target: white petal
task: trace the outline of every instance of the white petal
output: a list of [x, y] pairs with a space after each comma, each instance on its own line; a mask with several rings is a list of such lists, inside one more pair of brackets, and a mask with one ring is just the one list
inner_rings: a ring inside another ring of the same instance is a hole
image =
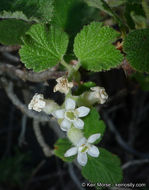
[[68, 149], [64, 155], [64, 157], [69, 157], [74, 155], [77, 154], [77, 147], [73, 147], [69, 149]]
[[46, 103], [44, 101], [40, 100], [39, 100], [37, 104], [38, 106], [42, 108], [45, 107]]
[[99, 139], [101, 135], [102, 134], [99, 133], [91, 135], [88, 139], [88, 143], [93, 143], [98, 139]]
[[83, 129], [84, 125], [84, 124], [83, 120], [79, 119], [77, 119], [73, 121], [74, 126], [79, 129]]
[[70, 129], [71, 125], [71, 122], [65, 119], [64, 119], [60, 125], [60, 126], [63, 131], [68, 131], [66, 130]]
[[65, 105], [66, 110], [75, 109], [76, 103], [73, 99], [68, 98], [67, 100], [66, 98]]
[[53, 116], [59, 119], [63, 119], [64, 117], [65, 109], [60, 109], [62, 110], [57, 110], [52, 113]]
[[81, 138], [77, 145], [77, 146], [81, 146], [82, 144], [86, 144], [87, 140], [84, 136], [83, 138]]
[[87, 163], [87, 155], [88, 154], [84, 153], [79, 152], [77, 158], [78, 163], [82, 166], [85, 166]]
[[92, 145], [88, 150], [88, 154], [93, 157], [98, 157], [99, 155], [99, 150], [96, 146]]
[[101, 87], [97, 86], [96, 87], [92, 87], [90, 88], [91, 90], [96, 92], [100, 92]]
[[63, 79], [64, 81], [64, 77], [63, 76], [56, 79], [56, 80], [59, 84]]
[[88, 114], [90, 111], [90, 109], [84, 106], [82, 106], [76, 109], [78, 113], [79, 118], [80, 117], [83, 117], [87, 115], [88, 115]]

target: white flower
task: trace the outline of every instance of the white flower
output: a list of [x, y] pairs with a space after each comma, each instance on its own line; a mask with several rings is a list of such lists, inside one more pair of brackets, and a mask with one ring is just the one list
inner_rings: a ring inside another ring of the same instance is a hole
[[31, 101], [28, 106], [28, 109], [32, 109], [38, 112], [41, 112], [44, 107], [45, 107], [46, 103], [42, 94], [38, 94], [36, 93], [33, 97]]
[[104, 88], [102, 87], [101, 87], [95, 86], [97, 87], [92, 87], [91, 89], [93, 92], [92, 91], [90, 95], [92, 96], [90, 97], [96, 99], [98, 103], [103, 104], [105, 103], [108, 98], [108, 96]]
[[68, 93], [71, 87], [72, 88], [73, 87], [73, 83], [72, 82], [68, 82], [67, 78], [63, 76], [64, 77], [61, 77], [57, 79], [56, 78], [57, 84], [54, 88], [53, 90], [54, 92], [58, 91], [65, 94], [69, 94]]
[[57, 111], [53, 112], [53, 116], [57, 118], [57, 119], [61, 119], [62, 121], [60, 125], [60, 126], [63, 131], [68, 131], [66, 130], [70, 129], [71, 125], [73, 124], [76, 128], [81, 129], [83, 129], [84, 125], [84, 124], [83, 120], [79, 119], [79, 117], [83, 117], [87, 115], [88, 115], [88, 114], [90, 110], [89, 108], [82, 106], [76, 109], [75, 110], [76, 104], [76, 102], [72, 99], [68, 98], [67, 100], [66, 98], [65, 105], [65, 109], [55, 110]]
[[38, 94], [36, 93], [33, 97], [31, 101], [28, 106], [28, 109], [32, 109], [38, 112], [44, 111], [45, 113], [50, 114], [54, 111], [58, 109], [59, 109], [59, 105], [54, 101], [49, 99], [44, 99], [43, 95], [42, 94]]
[[77, 146], [71, 148], [67, 150], [65, 154], [64, 155], [65, 157], [69, 157], [77, 154], [77, 159], [78, 163], [82, 166], [85, 166], [87, 163], [87, 154], [88, 154], [93, 157], [98, 157], [99, 155], [99, 149], [94, 145], [91, 144], [93, 143], [98, 139], [99, 139], [101, 135], [99, 133], [91, 135], [87, 140], [84, 136], [78, 143]]

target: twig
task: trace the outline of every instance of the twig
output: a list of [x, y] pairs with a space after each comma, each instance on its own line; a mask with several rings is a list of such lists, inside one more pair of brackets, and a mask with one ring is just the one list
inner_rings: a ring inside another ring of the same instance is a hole
[[60, 129], [59, 125], [56, 120], [52, 117], [51, 116], [49, 123], [48, 121], [48, 126], [54, 131], [57, 136], [58, 137], [65, 138], [66, 136], [64, 132]]
[[141, 158], [149, 158], [149, 154], [143, 153], [137, 151], [131, 147], [124, 141], [119, 133], [116, 129], [116, 128], [113, 123], [108, 116], [107, 113], [104, 112], [103, 115], [103, 117], [106, 122], [108, 126], [112, 133], [113, 132], [115, 135], [115, 137], [117, 141], [122, 148], [128, 152]]
[[20, 62], [20, 61], [19, 57], [18, 57], [7, 52], [4, 52], [2, 53], [4, 57], [5, 57], [9, 60], [14, 62], [18, 62], [16, 63]]
[[45, 142], [41, 132], [40, 129], [39, 121], [34, 119], [33, 120], [33, 128], [38, 142], [42, 148], [43, 152], [44, 152], [45, 156], [49, 157], [53, 155], [53, 150], [51, 150], [47, 144]]
[[141, 165], [147, 163], [149, 163], [149, 159], [142, 159], [138, 160], [133, 160], [126, 163], [122, 166], [123, 171], [124, 170], [131, 166], [137, 165]]
[[64, 75], [65, 75], [65, 72], [61, 71], [57, 71], [50, 69], [47, 70], [39, 73], [36, 73], [32, 71], [23, 70], [19, 69], [15, 66], [9, 64], [3, 63], [4, 64], [0, 64], [0, 70], [8, 74], [9, 75], [15, 76], [23, 80], [24, 81], [37, 82], [41, 82], [51, 79], [55, 79]]
[[45, 114], [39, 113], [33, 112], [35, 111], [30, 111], [27, 107], [27, 106], [22, 103], [18, 98], [14, 92], [13, 89], [13, 84], [12, 82], [8, 82], [5, 78], [1, 78], [1, 82], [5, 90], [7, 95], [14, 105], [19, 109], [30, 118], [32, 118], [42, 121], [47, 122], [45, 121], [49, 121], [49, 117]]
[[13, 88], [13, 84], [12, 82], [8, 82], [5, 78], [1, 78], [1, 80], [0, 80], [5, 90], [7, 95], [14, 105], [30, 118], [32, 118], [41, 122], [48, 122], [50, 128], [52, 128], [54, 132], [55, 132], [57, 136], [62, 138], [66, 136], [65, 135], [60, 129], [57, 123], [57, 121], [51, 118], [47, 115], [43, 113], [39, 113], [32, 111], [29, 110], [26, 105], [23, 104], [14, 93]]
[[76, 185], [78, 189], [79, 190], [83, 190], [85, 189], [81, 187], [81, 183], [78, 178], [74, 171], [73, 165], [69, 163], [68, 165], [69, 167], [69, 172], [70, 176]]
[[27, 121], [27, 117], [28, 116], [24, 115], [22, 117], [22, 126], [20, 135], [18, 140], [19, 142], [18, 141], [20, 147], [25, 141], [25, 134]]
[[16, 51], [21, 47], [19, 45], [15, 45], [13, 46], [0, 46], [0, 52], [11, 52]]

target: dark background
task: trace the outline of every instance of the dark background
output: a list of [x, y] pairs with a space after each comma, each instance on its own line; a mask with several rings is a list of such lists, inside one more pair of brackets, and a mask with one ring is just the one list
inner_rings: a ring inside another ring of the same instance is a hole
[[[53, 93], [53, 88], [56, 83], [55, 80], [61, 74], [57, 68], [50, 80], [45, 80], [41, 82], [33, 82], [20, 77], [16, 73], [17, 69], [26, 73], [30, 72], [25, 67], [20, 61], [18, 51], [20, 46], [12, 46], [8, 47], [0, 44], [0, 190], [82, 190], [81, 184], [87, 181], [83, 178], [79, 169], [73, 164], [64, 163], [57, 157], [53, 156], [48, 158], [44, 155], [43, 151], [38, 142], [33, 129], [33, 122], [32, 115], [26, 113], [25, 109], [28, 104], [35, 93], [43, 93], [45, 98], [54, 99], [57, 103], [62, 104], [64, 99], [63, 95], [59, 93]], [[124, 177], [122, 183], [135, 183], [145, 184], [146, 187], [132, 189], [149, 190], [149, 99], [149, 91], [142, 90], [141, 86], [131, 75], [134, 71], [126, 64], [124, 70], [119, 68], [104, 72], [96, 73], [87, 72], [81, 68], [80, 70], [82, 82], [93, 81], [99, 86], [104, 87], [109, 96], [108, 101], [103, 105], [97, 105], [97, 109], [106, 124], [106, 131], [102, 141], [100, 143], [98, 148], [102, 147], [119, 156], [123, 170]], [[102, 11], [90, 9], [88, 6], [81, 3], [80, 7], [72, 7], [68, 15], [68, 20], [64, 29], [70, 36], [70, 42], [67, 54], [71, 53], [74, 37], [81, 29], [84, 25], [93, 21], [99, 21], [119, 31], [119, 27], [112, 19], [109, 15]], [[45, 141], [49, 147], [53, 149], [54, 144], [58, 138], [55, 124], [51, 122], [40, 122], [40, 128]], [[116, 11], [120, 17], [124, 14], [125, 7], [117, 7]], [[20, 101], [16, 107], [16, 96], [21, 102], [23, 107], [20, 106]], [[128, 18], [127, 24], [131, 24], [132, 20], [128, 13]], [[74, 59], [74, 55], [69, 55], [66, 59]], [[12, 95], [15, 100], [12, 104], [12, 97], [7, 97]], [[116, 188], [119, 190], [123, 190], [123, 188]], [[125, 188], [124, 189], [129, 190], [132, 188]], [[84, 188], [87, 189], [95, 189], [93, 188]], [[5, 67], [9, 65], [13, 67]]]
[[[109, 96], [107, 103], [97, 106], [102, 118], [105, 122], [107, 126], [103, 141], [98, 145], [107, 149], [120, 157], [124, 175], [123, 183], [144, 183], [147, 187], [149, 183], [149, 165], [148, 161], [149, 157], [148, 129], [149, 125], [149, 93], [142, 90], [137, 82], [133, 80], [121, 69], [114, 69], [108, 72], [92, 73], [85, 71], [81, 69], [80, 71], [83, 75], [82, 81], [93, 81], [100, 86], [104, 86]], [[33, 130], [32, 119], [23, 114], [17, 107], [13, 105], [11, 101], [8, 97], [1, 81], [0, 98], [0, 158], [0, 190], [38, 190], [42, 189], [46, 190], [71, 189], [81, 189], [81, 183], [86, 181], [81, 175], [79, 169], [74, 165], [68, 164], [63, 162], [58, 158], [54, 156], [48, 158], [44, 156], [42, 149], [38, 143]], [[52, 98], [60, 104], [63, 102], [64, 97], [59, 93], [53, 93], [53, 88], [56, 83], [54, 79], [41, 83], [25, 82], [15, 76], [9, 75], [3, 72], [1, 75], [1, 80], [5, 77], [8, 82], [13, 81], [15, 93], [22, 102], [27, 105], [35, 92], [43, 93], [45, 97]], [[49, 126], [47, 122], [41, 122], [40, 127], [45, 140], [49, 147], [53, 148], [53, 145], [58, 138], [54, 131]], [[1, 58], [7, 62], [11, 60], [1, 52]], [[17, 52], [15, 51], [11, 53], [13, 56], [17, 56]], [[24, 128], [25, 131], [22, 137], [20, 136]], [[139, 160], [139, 162], [135, 164], [134, 160]], [[14, 66], [17, 63], [11, 62]], [[24, 66], [19, 62], [20, 67]]]

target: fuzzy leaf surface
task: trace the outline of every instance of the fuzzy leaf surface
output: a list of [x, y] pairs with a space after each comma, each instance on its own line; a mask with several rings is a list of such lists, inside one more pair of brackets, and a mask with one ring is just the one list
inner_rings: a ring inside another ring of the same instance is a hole
[[140, 30], [135, 30], [128, 34], [125, 39], [124, 42], [124, 50], [126, 54], [126, 57], [129, 62], [129, 63], [132, 67], [138, 71], [145, 72], [149, 72], [149, 37], [149, 29], [138, 29]]
[[26, 34], [27, 35], [24, 39], [24, 44], [20, 50], [21, 61], [25, 64], [27, 68], [32, 69], [38, 72], [52, 67], [59, 63], [62, 60], [67, 48], [68, 42], [68, 38], [67, 34], [58, 28], [53, 26], [49, 27], [49, 28], [42, 24], [36, 24], [35, 26], [34, 24]]
[[119, 50], [116, 50], [115, 46], [111, 44], [113, 43], [119, 35], [116, 31], [111, 28], [106, 26], [102, 26], [102, 23], [94, 22], [93, 21], [90, 25], [84, 26], [84, 27], [80, 33], [78, 33], [75, 39], [74, 46], [74, 52], [75, 54], [78, 58], [84, 68], [88, 70], [98, 72], [96, 71], [108, 70], [112, 68], [117, 67], [121, 62], [123, 58], [123, 57]]
[[111, 184], [120, 183], [122, 179], [122, 171], [120, 165], [120, 161], [118, 157], [117, 156], [102, 148], [99, 148], [100, 154], [98, 158], [95, 158], [88, 156], [88, 160], [87, 165], [83, 167], [82, 171], [82, 175], [91, 182], [94, 183]]

